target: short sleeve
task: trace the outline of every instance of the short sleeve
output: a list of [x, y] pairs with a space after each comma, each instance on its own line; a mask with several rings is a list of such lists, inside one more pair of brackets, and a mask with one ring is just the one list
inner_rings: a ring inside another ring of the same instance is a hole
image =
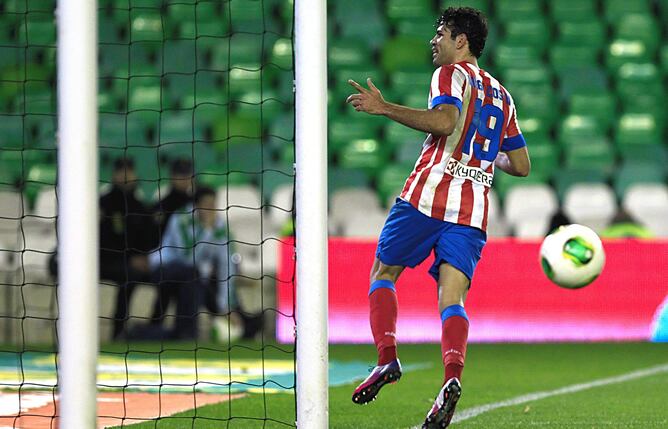
[[461, 113], [464, 89], [466, 82], [466, 74], [454, 65], [446, 65], [438, 68], [432, 76], [430, 95], [429, 109], [432, 109], [441, 104], [450, 104], [456, 106]]
[[526, 142], [521, 132], [517, 119], [516, 115], [516, 111], [514, 103], [510, 107], [511, 111], [509, 121], [500, 150], [505, 152], [521, 148], [526, 146]]

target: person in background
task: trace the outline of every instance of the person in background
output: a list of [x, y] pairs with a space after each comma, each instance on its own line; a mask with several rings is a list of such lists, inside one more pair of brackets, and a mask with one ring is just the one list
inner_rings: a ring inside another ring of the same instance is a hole
[[137, 177], [135, 173], [133, 160], [129, 158], [120, 158], [114, 161], [111, 189], [101, 197], [99, 202], [100, 214], [100, 235], [99, 239], [100, 249], [100, 278], [114, 281], [118, 286], [113, 325], [113, 338], [118, 339], [124, 332], [132, 293], [137, 283], [149, 281], [146, 253], [155, 247], [153, 239], [155, 228], [151, 212], [136, 196]]
[[[204, 303], [211, 313], [227, 315], [238, 323], [238, 313], [230, 313], [236, 308], [237, 302], [232, 280], [234, 270], [230, 255], [229, 233], [223, 218], [217, 215], [215, 191], [207, 187], [199, 187], [195, 193], [194, 205], [189, 207], [182, 213], [175, 213], [169, 219], [159, 248], [150, 254], [148, 258], [153, 281], [159, 285], [160, 293], [156, 305], [157, 311], [154, 315], [154, 322], [162, 323], [165, 311], [171, 299], [176, 298], [177, 307], [174, 331], [168, 336], [174, 339], [196, 339], [198, 334], [198, 314], [200, 306]], [[212, 283], [214, 293], [210, 294]]]
[[156, 222], [159, 227], [160, 237], [164, 233], [168, 222], [172, 214], [176, 212], [183, 211], [184, 208], [192, 203], [194, 188], [194, 179], [192, 163], [186, 159], [175, 159], [170, 166], [170, 185], [169, 192], [152, 207]]
[[610, 225], [603, 230], [599, 235], [603, 238], [638, 238], [645, 239], [654, 238], [654, 233], [646, 227], [638, 223], [629, 213], [622, 209], [620, 209], [613, 219]]

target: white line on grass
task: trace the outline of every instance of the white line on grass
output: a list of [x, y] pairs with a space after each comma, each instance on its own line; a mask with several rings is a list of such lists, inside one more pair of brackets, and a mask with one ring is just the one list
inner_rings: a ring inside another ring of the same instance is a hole
[[454, 423], [459, 422], [473, 418], [490, 411], [505, 407], [518, 405], [551, 397], [566, 394], [578, 392], [598, 387], [620, 383], [661, 373], [668, 372], [668, 364], [665, 364], [640, 370], [617, 376], [596, 380], [590, 382], [572, 385], [549, 391], [536, 392], [520, 396], [506, 400], [480, 406], [465, 409], [456, 413], [452, 421]]

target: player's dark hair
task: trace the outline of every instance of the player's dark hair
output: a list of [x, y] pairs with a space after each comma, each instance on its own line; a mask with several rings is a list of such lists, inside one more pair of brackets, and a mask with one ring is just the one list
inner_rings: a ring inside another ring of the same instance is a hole
[[189, 175], [193, 175], [193, 166], [191, 161], [187, 159], [183, 158], [178, 158], [172, 162], [170, 170], [172, 174]]
[[211, 196], [215, 198], [216, 194], [216, 192], [212, 188], [204, 186], [199, 186], [195, 192], [194, 199], [195, 204], [199, 203], [204, 197]]
[[114, 171], [118, 171], [127, 169], [131, 169], [134, 170], [134, 161], [132, 158], [126, 157], [120, 157], [114, 160], [113, 167]]
[[466, 34], [470, 51], [476, 58], [480, 57], [484, 49], [488, 32], [487, 20], [483, 13], [476, 9], [468, 7], [448, 7], [436, 21], [436, 28], [442, 25], [448, 28], [451, 32], [453, 41], [459, 34]]

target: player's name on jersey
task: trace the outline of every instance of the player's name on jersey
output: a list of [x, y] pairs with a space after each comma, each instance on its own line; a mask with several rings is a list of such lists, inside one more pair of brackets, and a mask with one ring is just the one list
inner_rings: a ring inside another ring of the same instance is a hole
[[476, 88], [480, 91], [484, 91], [486, 97], [497, 99], [504, 101], [508, 104], [510, 104], [510, 98], [506, 92], [497, 88], [490, 86], [483, 85], [483, 83], [480, 79], [476, 79], [472, 76], [468, 76], [469, 83], [472, 87]]
[[493, 179], [493, 174], [488, 173], [477, 167], [467, 166], [452, 158], [451, 157], [447, 164], [446, 170], [448, 174], [458, 178], [466, 179], [487, 187], [491, 187]]

